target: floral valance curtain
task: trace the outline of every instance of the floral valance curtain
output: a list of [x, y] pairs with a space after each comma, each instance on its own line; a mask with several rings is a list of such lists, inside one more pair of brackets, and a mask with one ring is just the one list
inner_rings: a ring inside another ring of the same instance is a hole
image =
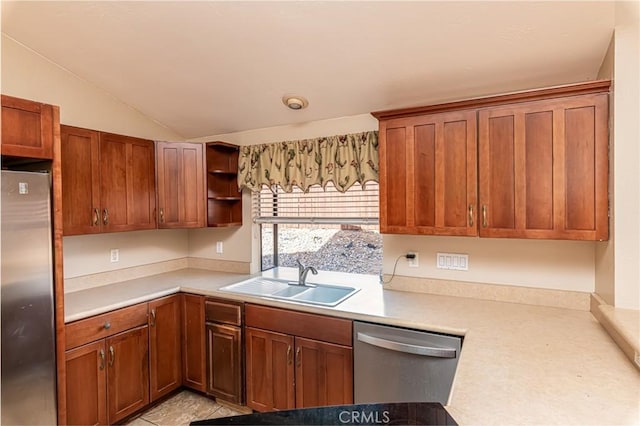
[[278, 186], [290, 193], [295, 185], [307, 193], [309, 186], [318, 185], [324, 186], [331, 181], [340, 192], [344, 192], [357, 182], [378, 181], [379, 162], [378, 157], [378, 133], [374, 131], [319, 138], [240, 147], [238, 180], [239, 188], [248, 188], [254, 191], [260, 191], [264, 185], [273, 188]]

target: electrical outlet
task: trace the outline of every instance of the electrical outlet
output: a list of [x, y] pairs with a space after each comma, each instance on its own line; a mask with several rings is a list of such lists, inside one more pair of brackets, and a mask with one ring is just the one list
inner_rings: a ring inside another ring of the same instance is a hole
[[218, 254], [222, 254], [223, 252], [223, 243], [222, 241], [218, 241], [217, 243], [216, 241], [216, 253]]
[[119, 262], [119, 249], [111, 249], [110, 252], [110, 260], [112, 263]]
[[419, 267], [419, 254], [416, 252], [409, 252], [406, 254], [411, 255], [415, 256], [411, 259], [408, 258], [407, 260], [409, 267], [411, 267], [415, 268]]

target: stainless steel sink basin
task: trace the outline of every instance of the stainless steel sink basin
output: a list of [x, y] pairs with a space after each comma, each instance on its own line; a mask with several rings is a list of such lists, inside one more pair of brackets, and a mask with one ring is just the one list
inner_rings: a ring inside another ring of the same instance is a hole
[[337, 305], [360, 290], [353, 287], [322, 284], [307, 284], [307, 286], [298, 286], [297, 283], [286, 281], [259, 277], [220, 288], [221, 291], [225, 291], [250, 295], [317, 305], [327, 306], [332, 307]]

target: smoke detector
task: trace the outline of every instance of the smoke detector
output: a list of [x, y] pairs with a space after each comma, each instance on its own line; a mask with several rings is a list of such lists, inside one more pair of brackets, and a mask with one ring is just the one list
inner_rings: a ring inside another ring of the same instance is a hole
[[293, 110], [298, 110], [303, 109], [307, 107], [309, 103], [307, 99], [301, 96], [293, 95], [287, 95], [282, 98], [283, 104], [289, 108]]

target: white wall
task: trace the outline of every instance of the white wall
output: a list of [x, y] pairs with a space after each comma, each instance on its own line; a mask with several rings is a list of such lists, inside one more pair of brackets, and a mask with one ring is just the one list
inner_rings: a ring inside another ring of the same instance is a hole
[[179, 140], [184, 139], [172, 130], [148, 118], [135, 109], [120, 101], [105, 91], [78, 77], [2, 33], [1, 58], [1, 89], [3, 94], [19, 97], [60, 106], [60, 123], [157, 140]]
[[[609, 220], [609, 240], [596, 243], [595, 262], [595, 292], [607, 303], [611, 305], [615, 305], [615, 216], [611, 216]], [[609, 169], [609, 201], [612, 213], [615, 202], [614, 182], [615, 178], [614, 149], [615, 147], [615, 134], [613, 124], [615, 116], [615, 85], [612, 83], [610, 91], [609, 106], [609, 132], [610, 144]], [[615, 50], [615, 33], [614, 33], [600, 68], [597, 78], [613, 80], [614, 76], [615, 58], [614, 54]]]
[[[1, 90], [3, 94], [52, 104], [60, 106], [61, 123], [157, 140], [181, 140], [180, 135], [153, 121], [104, 91], [79, 78], [3, 34], [1, 50]], [[68, 237], [63, 238], [64, 252], [64, 274], [65, 278], [187, 257], [188, 253], [188, 233], [184, 230], [172, 231], [154, 230], [149, 231]], [[120, 248], [120, 263], [109, 263], [109, 252], [111, 248]]]
[[[151, 230], [65, 237], [63, 242], [64, 248], [64, 274], [66, 279], [91, 274], [183, 258], [188, 256], [188, 239], [186, 230], [168, 230]], [[119, 262], [113, 264], [110, 260], [110, 249], [119, 249]]]
[[613, 193], [612, 213], [614, 220], [613, 234], [614, 254], [615, 306], [619, 308], [640, 309], [640, 175], [637, 170], [640, 160], [640, 3], [620, 1], [616, 3], [615, 17], [614, 82], [614, 107], [615, 113], [613, 127], [614, 138], [613, 145]]
[[[384, 250], [383, 267], [385, 273], [391, 273], [396, 258], [408, 251], [417, 251], [420, 255], [420, 267], [410, 269], [402, 259], [399, 263], [397, 273], [407, 276], [461, 280], [465, 281], [590, 292], [594, 291], [594, 266], [595, 242], [553, 241], [448, 237], [383, 235]], [[293, 126], [283, 126], [215, 136], [198, 140], [222, 140], [243, 145], [301, 139], [372, 130], [376, 130], [379, 124], [369, 113], [356, 116], [320, 121]], [[239, 253], [244, 260], [253, 249], [252, 267], [255, 271], [260, 267], [257, 249], [260, 241], [256, 226], [251, 225], [249, 211], [245, 211], [244, 226], [234, 234], [224, 234], [219, 231], [199, 230], [190, 231], [190, 254], [215, 258], [215, 240], [222, 240], [231, 252]], [[444, 271], [435, 269], [435, 254], [440, 251], [470, 254], [470, 271]]]

